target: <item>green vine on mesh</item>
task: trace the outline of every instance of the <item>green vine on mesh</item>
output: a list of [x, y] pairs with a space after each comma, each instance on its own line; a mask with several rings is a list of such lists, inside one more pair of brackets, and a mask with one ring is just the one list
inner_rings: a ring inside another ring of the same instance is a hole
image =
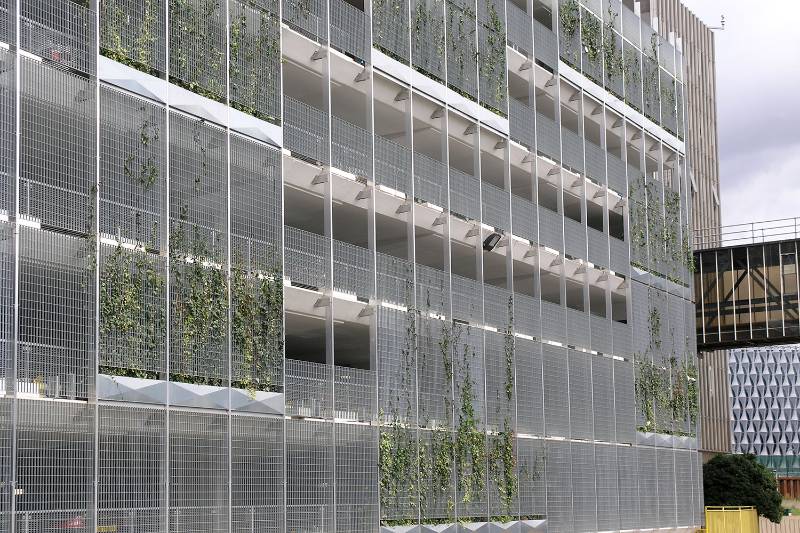
[[579, 68], [580, 64], [579, 50], [577, 48], [577, 43], [573, 43], [578, 35], [580, 27], [580, 8], [577, 0], [564, 0], [559, 7], [559, 19], [561, 32], [566, 42], [562, 42], [562, 48], [565, 53], [563, 57], [572, 65]]
[[138, 144], [134, 152], [128, 155], [123, 164], [123, 174], [132, 182], [140, 186], [144, 192], [150, 191], [157, 181], [160, 174], [157, 154], [154, 150], [154, 145], [159, 141], [160, 129], [158, 123], [149, 118], [147, 107], [141, 105], [139, 109], [143, 116], [139, 129]]
[[491, 83], [491, 97], [493, 101], [487, 103], [501, 105], [506, 99], [506, 54], [505, 31], [504, 25], [498, 14], [493, 2], [489, 1], [488, 6], [489, 21], [485, 33], [485, 47], [486, 53], [482, 55], [479, 65], [480, 74]]
[[280, 43], [280, 23], [275, 16], [260, 9], [257, 28], [248, 28], [246, 15], [243, 13], [232, 19], [230, 29], [230, 62], [229, 67], [231, 99], [231, 107], [260, 119], [279, 124], [279, 118], [274, 114], [265, 112], [262, 108], [262, 102], [276, 101], [279, 85], [276, 73], [280, 72], [279, 63], [281, 54]]
[[99, 279], [100, 338], [101, 354], [100, 373], [143, 378], [158, 378], [157, 369], [153, 367], [160, 360], [162, 341], [166, 333], [166, 304], [164, 300], [165, 278], [158, 268], [156, 257], [144, 250], [132, 250], [119, 243], [104, 261]]
[[516, 456], [514, 450], [514, 433], [510, 419], [506, 417], [503, 423], [503, 428], [494, 439], [494, 445], [489, 460], [493, 481], [497, 488], [500, 501], [505, 516], [513, 515], [513, 504], [518, 491], [518, 480], [516, 474]]
[[[464, 76], [468, 54], [467, 53], [467, 43], [471, 42], [475, 33], [475, 26], [476, 14], [474, 10], [468, 6], [461, 9], [455, 7], [448, 10], [451, 18], [451, 26], [453, 26], [452, 22], [452, 18], [456, 12], [458, 18], [455, 25], [456, 31], [449, 32], [451, 53], [447, 60], [449, 62], [454, 60], [458, 67], [459, 76]], [[470, 24], [466, 25], [467, 20]]]
[[[223, 67], [225, 59], [225, 52], [218, 39], [223, 29], [219, 26], [221, 19], [221, 6], [218, 0], [200, 0], [200, 6], [195, 6], [191, 0], [171, 0], [169, 4], [170, 20], [170, 55], [174, 58], [177, 68], [171, 69], [170, 81], [191, 91], [213, 100], [225, 103], [225, 77]], [[197, 52], [202, 50], [202, 56]]]
[[595, 63], [599, 60], [603, 52], [603, 41], [601, 35], [601, 21], [596, 17], [587, 13], [582, 17], [581, 26], [581, 41], [587, 56], [590, 62]]
[[[418, 58], [415, 62], [415, 67], [420, 69], [436, 78], [441, 78], [446, 46], [445, 40], [444, 20], [436, 15], [435, 9], [443, 16], [443, 3], [439, 0], [432, 0], [433, 8], [429, 9], [425, 0], [417, 0], [413, 14], [413, 23], [412, 28], [416, 54], [425, 56], [420, 65]], [[435, 51], [434, 57], [425, 52], [431, 49]]]
[[624, 63], [621, 48], [617, 48], [617, 43], [616, 34], [614, 28], [619, 15], [614, 12], [610, 4], [607, 11], [607, 19], [604, 26], [604, 31], [602, 49], [605, 69], [608, 79], [611, 80], [616, 78], [624, 73]]
[[648, 314], [648, 329], [650, 337], [650, 348], [654, 350], [660, 350], [662, 345], [661, 330], [661, 315], [659, 309], [652, 306]]
[[[132, 23], [130, 12], [118, 5], [118, 0], [104, 0], [100, 5], [100, 54], [106, 57], [152, 75], [159, 75], [154, 64], [153, 51], [157, 45], [154, 31], [158, 20], [157, 5], [157, 0], [142, 0], [142, 15], [140, 20]], [[138, 23], [138, 29], [131, 48], [127, 48], [124, 42], [122, 34], [123, 28], [134, 26]]]

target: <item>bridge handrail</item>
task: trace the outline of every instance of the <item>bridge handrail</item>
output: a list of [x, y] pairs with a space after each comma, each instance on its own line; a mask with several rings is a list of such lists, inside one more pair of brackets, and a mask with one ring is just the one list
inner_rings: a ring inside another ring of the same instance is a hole
[[695, 250], [732, 246], [739, 246], [786, 240], [800, 239], [800, 217], [796, 217], [735, 224], [716, 227], [694, 229], [693, 244]]

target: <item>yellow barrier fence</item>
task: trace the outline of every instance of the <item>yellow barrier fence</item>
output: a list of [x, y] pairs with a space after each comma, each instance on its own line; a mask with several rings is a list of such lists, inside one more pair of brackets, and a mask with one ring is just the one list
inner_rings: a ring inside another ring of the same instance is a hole
[[754, 507], [710, 507], [705, 507], [706, 526], [705, 531], [708, 533], [759, 533], [759, 526], [757, 513]]

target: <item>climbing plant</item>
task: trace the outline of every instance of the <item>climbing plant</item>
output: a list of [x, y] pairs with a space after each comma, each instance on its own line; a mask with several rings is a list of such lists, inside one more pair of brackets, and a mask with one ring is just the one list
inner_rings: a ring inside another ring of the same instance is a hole
[[504, 516], [513, 515], [513, 504], [518, 491], [518, 481], [516, 473], [516, 456], [514, 448], [514, 434], [509, 417], [503, 421], [503, 429], [493, 439], [493, 446], [489, 460], [492, 479], [497, 489], [502, 511]]
[[661, 315], [657, 307], [653, 306], [649, 309], [648, 318], [648, 330], [650, 338], [650, 348], [654, 350], [659, 350], [662, 346]]
[[642, 414], [644, 418], [644, 425], [637, 428], [641, 431], [649, 432], [656, 430], [655, 409], [656, 404], [663, 404], [663, 399], [665, 395], [665, 387], [667, 383], [664, 377], [663, 369], [660, 368], [648, 359], [640, 359], [636, 361], [635, 393]]
[[505, 31], [504, 25], [497, 12], [493, 2], [488, 2], [488, 21], [484, 33], [484, 45], [479, 64], [479, 72], [484, 79], [489, 81], [490, 89], [489, 101], [484, 101], [493, 106], [502, 105], [506, 97], [506, 54]]
[[614, 29], [618, 14], [614, 11], [609, 3], [603, 36], [603, 56], [605, 69], [608, 79], [614, 79], [623, 74], [624, 65], [621, 48], [617, 43], [616, 33]]
[[223, 8], [218, 0], [170, 0], [169, 5], [170, 27], [170, 81], [196, 93], [211, 99], [224, 102], [225, 98], [225, 83], [224, 66], [225, 62]]
[[445, 38], [443, 10], [444, 6], [442, 0], [432, 0], [430, 9], [426, 0], [416, 0], [412, 16], [412, 29], [414, 48], [414, 67], [438, 79], [442, 79], [444, 75], [443, 68], [446, 45]]
[[687, 359], [684, 363], [684, 367], [683, 372], [687, 382], [686, 398], [686, 402], [689, 415], [689, 419], [692, 426], [696, 424], [699, 411], [699, 397], [697, 368], [692, 360], [693, 356], [691, 353], [687, 353]]
[[559, 19], [562, 31], [567, 38], [573, 38], [577, 32], [580, 20], [580, 8], [577, 0], [564, 0], [559, 7]]
[[135, 150], [126, 157], [123, 166], [123, 173], [131, 182], [141, 187], [143, 192], [149, 191], [156, 183], [160, 175], [158, 160], [158, 156], [154, 149], [155, 145], [159, 140], [160, 130], [158, 123], [149, 117], [146, 107], [141, 105], [142, 121], [139, 127], [138, 138], [138, 144]]
[[400, 50], [395, 50], [391, 47], [399, 45], [392, 41], [395, 36], [408, 34], [409, 28], [409, 21], [406, 12], [408, 8], [404, 0], [375, 0], [373, 3], [373, 43], [377, 48], [398, 60], [404, 63], [408, 63], [407, 59], [399, 55]]
[[101, 0], [100, 5], [100, 53], [111, 59], [150, 74], [158, 75], [154, 54], [157, 44], [156, 32], [159, 25], [159, 15], [158, 0], [142, 0], [140, 9], [136, 14], [129, 9], [120, 6], [119, 0]]
[[581, 42], [588, 59], [593, 63], [597, 62], [600, 58], [603, 51], [603, 42], [601, 34], [601, 24], [599, 18], [587, 13], [581, 18]]

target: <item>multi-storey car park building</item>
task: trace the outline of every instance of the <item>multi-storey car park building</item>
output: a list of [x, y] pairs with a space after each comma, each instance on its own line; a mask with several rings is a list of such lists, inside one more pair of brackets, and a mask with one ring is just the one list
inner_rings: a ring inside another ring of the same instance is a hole
[[0, 530], [15, 532], [76, 530], [201, 532], [408, 531], [605, 531], [694, 527], [702, 522], [690, 267], [682, 53], [680, 43], [659, 37], [633, 6], [611, 1], [518, 2], [450, 0], [285, 0], [281, 5], [270, 0], [4, 0], [0, 22], [2, 206], [0, 272], [4, 393], [0, 403]]

